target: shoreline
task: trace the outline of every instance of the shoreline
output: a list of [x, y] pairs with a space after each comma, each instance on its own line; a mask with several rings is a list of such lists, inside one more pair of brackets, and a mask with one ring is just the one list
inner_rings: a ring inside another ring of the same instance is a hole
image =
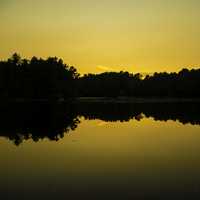
[[79, 103], [200, 103], [200, 98], [148, 98], [124, 97], [118, 97], [114, 98], [108, 97], [79, 97], [75, 100]]
[[1, 103], [76, 103], [103, 103], [101, 104], [110, 103], [155, 103], [200, 103], [200, 98], [172, 98], [167, 97], [169, 98], [162, 97], [164, 98], [154, 97], [149, 98], [135, 97], [75, 97], [77, 98], [66, 99], [62, 99], [53, 100], [47, 99], [25, 99], [21, 98], [17, 99], [7, 99], [1, 100]]

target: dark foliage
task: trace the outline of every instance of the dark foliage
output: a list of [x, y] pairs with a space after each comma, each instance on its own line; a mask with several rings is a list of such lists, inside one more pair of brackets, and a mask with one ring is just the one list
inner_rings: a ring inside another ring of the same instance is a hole
[[34, 57], [30, 60], [22, 59], [18, 54], [14, 54], [11, 58], [6, 61], [0, 61], [0, 92], [1, 98], [12, 99], [20, 98], [27, 99], [51, 99], [68, 98], [74, 96], [74, 82], [79, 76], [75, 68], [65, 65], [61, 59], [58, 60], [56, 57], [50, 57], [45, 60]]
[[138, 74], [131, 74], [127, 72], [108, 72], [100, 74], [91, 74], [85, 75], [78, 80], [79, 84], [79, 92], [80, 96], [84, 96], [99, 97], [101, 96], [106, 97], [129, 96], [138, 97], [189, 97], [193, 98], [196, 97], [200, 97], [200, 69], [192, 70], [184, 69], [177, 73], [155, 73], [151, 76], [148, 75], [142, 79], [142, 75]]
[[79, 77], [76, 68], [64, 64], [62, 60], [55, 57], [50, 57], [47, 59], [43, 59], [34, 57], [29, 60], [21, 58], [18, 54], [15, 54], [6, 61], [0, 61], [0, 95], [1, 99], [39, 99], [54, 100], [71, 98], [75, 96], [96, 97], [116, 97], [120, 96], [145, 97], [179, 97], [200, 98], [200, 69], [193, 70], [184, 69], [177, 73], [154, 73], [152, 76], [148, 75], [143, 78], [141, 74], [134, 74], [126, 72], [107, 72], [99, 74], [89, 74]]

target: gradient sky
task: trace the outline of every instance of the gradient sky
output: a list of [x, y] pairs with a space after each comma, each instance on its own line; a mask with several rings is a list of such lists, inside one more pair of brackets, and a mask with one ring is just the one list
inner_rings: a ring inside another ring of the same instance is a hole
[[176, 71], [184, 67], [200, 67], [200, 0], [122, 0], [81, 0], [0, 0], [0, 58], [7, 58], [14, 52], [18, 52], [23, 56], [28, 58], [34, 55], [41, 57], [54, 56], [61, 57], [67, 63], [76, 66], [81, 73], [95, 72], [96, 73], [109, 70], [126, 70], [132, 72], [174, 71]]

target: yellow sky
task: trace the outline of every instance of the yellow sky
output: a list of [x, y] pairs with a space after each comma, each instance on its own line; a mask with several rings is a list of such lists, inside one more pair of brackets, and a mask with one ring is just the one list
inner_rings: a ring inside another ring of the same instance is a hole
[[14, 0], [0, 0], [0, 58], [8, 58], [13, 52], [17, 52], [26, 57], [30, 57], [34, 55], [41, 57], [54, 56], [61, 57], [65, 62], [76, 66], [81, 73], [96, 73], [104, 71], [126, 70], [132, 72], [174, 71], [176, 71], [184, 67], [196, 67], [200, 66], [200, 28], [199, 24], [200, 14], [200, 0], [194, 0], [100, 0]]

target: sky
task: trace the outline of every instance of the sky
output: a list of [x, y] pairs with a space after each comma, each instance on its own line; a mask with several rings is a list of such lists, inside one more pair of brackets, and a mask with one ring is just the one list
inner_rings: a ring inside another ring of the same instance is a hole
[[13, 0], [0, 0], [0, 59], [6, 59], [11, 56], [14, 52], [18, 52], [22, 57], [30, 58], [34, 55], [40, 57], [56, 56], [63, 59], [67, 64], [75, 66], [80, 73], [99, 73], [105, 71], [118, 71], [123, 70], [135, 73], [135, 72], [150, 73], [157, 71], [177, 71], [184, 67], [192, 68], [196, 68], [200, 66], [200, 0], [194, 0], [100, 0]]

